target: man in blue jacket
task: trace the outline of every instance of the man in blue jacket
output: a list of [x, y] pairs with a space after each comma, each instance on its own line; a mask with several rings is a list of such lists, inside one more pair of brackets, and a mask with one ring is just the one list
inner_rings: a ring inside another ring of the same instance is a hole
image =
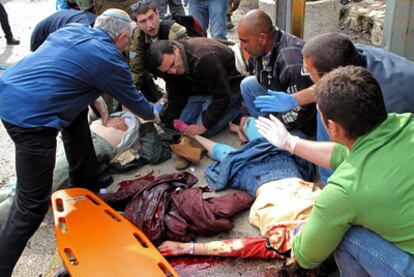
[[[339, 33], [327, 33], [315, 37], [306, 42], [303, 49], [304, 62], [302, 69], [302, 74], [310, 77], [315, 83], [328, 73], [337, 67], [351, 65], [362, 66], [372, 73], [380, 85], [384, 99], [385, 105], [388, 113], [402, 113], [407, 112], [414, 113], [414, 93], [412, 87], [414, 80], [414, 62], [380, 48], [359, 44], [353, 44], [349, 38]], [[316, 101], [313, 89], [310, 88], [291, 95], [275, 92], [272, 99], [268, 98], [263, 100], [261, 96], [256, 98], [256, 107], [259, 109], [270, 106], [273, 112], [283, 112], [295, 108], [297, 105], [302, 106]], [[317, 132], [317, 141], [330, 141], [329, 137], [318, 115]], [[324, 184], [333, 172], [324, 168], [320, 168], [320, 174], [321, 180]]]
[[51, 192], [56, 149], [56, 135], [61, 131], [69, 166], [70, 183], [75, 186], [81, 186], [94, 190], [98, 189], [95, 182], [98, 174], [97, 164], [87, 119], [87, 107], [103, 92], [108, 93], [134, 113], [147, 120], [152, 120], [158, 117], [152, 105], [136, 89], [127, 65], [122, 56], [122, 51], [128, 46], [132, 31], [130, 18], [126, 12], [116, 9], [109, 9], [98, 17], [93, 29], [86, 25], [75, 24], [64, 27], [50, 35], [43, 45], [35, 52], [8, 69], [0, 78], [0, 117], [8, 133], [15, 144], [17, 185], [16, 196], [6, 220], [0, 230], [0, 276], [10, 276], [15, 265], [27, 242], [41, 223], [47, 211]]
[[96, 19], [96, 15], [90, 12], [84, 12], [76, 10], [59, 10], [41, 21], [36, 25], [31, 35], [30, 51], [34, 52], [47, 39], [48, 35], [56, 31], [61, 28], [70, 23], [77, 23], [86, 24], [92, 26]]

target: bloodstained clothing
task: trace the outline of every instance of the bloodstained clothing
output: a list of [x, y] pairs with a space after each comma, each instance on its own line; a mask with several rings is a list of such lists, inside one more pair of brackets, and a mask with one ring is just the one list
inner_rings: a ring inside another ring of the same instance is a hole
[[249, 208], [253, 201], [253, 197], [242, 191], [232, 192], [222, 196], [204, 199], [202, 196], [203, 188], [191, 188], [199, 180], [187, 172], [180, 172], [172, 174], [167, 174], [156, 177], [150, 174], [132, 181], [122, 182], [119, 190], [115, 193], [101, 195], [102, 199], [118, 210], [126, 206], [125, 211], [125, 217], [144, 232], [156, 246], [166, 239], [185, 241], [192, 241], [197, 234], [210, 235], [230, 230], [233, 226], [229, 218], [239, 212]]

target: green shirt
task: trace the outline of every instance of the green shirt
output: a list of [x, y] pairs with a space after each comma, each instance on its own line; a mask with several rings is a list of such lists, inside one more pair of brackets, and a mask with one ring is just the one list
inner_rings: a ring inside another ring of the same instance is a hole
[[326, 259], [338, 246], [347, 230], [354, 225], [359, 225], [376, 233], [402, 250], [414, 255], [414, 118], [412, 114], [389, 114], [387, 120], [370, 133], [357, 139], [354, 144], [351, 152], [341, 145], [335, 147], [331, 157], [331, 165], [335, 172], [328, 180], [328, 184], [322, 191], [316, 200], [310, 216], [302, 232], [295, 237], [293, 248], [297, 262], [304, 268], [314, 268]]

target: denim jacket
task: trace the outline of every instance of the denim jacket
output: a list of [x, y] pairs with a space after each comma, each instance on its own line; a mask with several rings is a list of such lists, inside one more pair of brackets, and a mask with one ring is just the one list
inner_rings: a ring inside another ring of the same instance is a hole
[[270, 144], [266, 139], [261, 138], [253, 140], [236, 151], [229, 153], [227, 157], [220, 162], [218, 161], [210, 165], [205, 173], [205, 177], [209, 186], [215, 190], [223, 190], [228, 184], [233, 188], [239, 189], [247, 192], [255, 198], [257, 188], [263, 184], [273, 181], [282, 179], [295, 177], [310, 181], [313, 177], [313, 170], [311, 164], [285, 151], [279, 149]]

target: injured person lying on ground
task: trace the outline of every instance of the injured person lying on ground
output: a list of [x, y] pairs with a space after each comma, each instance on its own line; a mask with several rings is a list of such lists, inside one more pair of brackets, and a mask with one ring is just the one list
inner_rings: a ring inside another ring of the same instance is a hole
[[[162, 162], [170, 157], [169, 152], [167, 156], [168, 145], [164, 145], [160, 138], [151, 131], [148, 131], [148, 126], [154, 124], [150, 122], [142, 124], [137, 116], [129, 112], [117, 112], [106, 116], [105, 125], [101, 118], [92, 122], [90, 128], [95, 151], [101, 174], [109, 167], [122, 171], [129, 169], [133, 169], [131, 165], [135, 159], [138, 151], [145, 157], [156, 156], [160, 158], [147, 161], [139, 161], [140, 165], [150, 162], [155, 163]], [[57, 155], [56, 163], [53, 176], [53, 185], [52, 190], [55, 191], [68, 184], [69, 176], [69, 167], [64, 151], [60, 151]], [[0, 191], [0, 226], [4, 221], [15, 196], [15, 185], [10, 183], [8, 188]], [[140, 143], [146, 145], [141, 152], [138, 150]], [[150, 153], [152, 148], [152, 152], [158, 151], [156, 153]]]
[[[303, 160], [299, 159], [287, 152], [275, 148], [262, 137], [255, 128], [255, 118], [249, 118], [245, 126], [245, 130], [250, 142], [238, 150], [227, 145], [218, 143], [198, 135], [192, 138], [206, 148], [210, 156], [217, 161], [209, 166], [205, 174], [209, 186], [215, 190], [224, 189], [227, 185], [247, 192], [256, 199], [250, 210], [249, 222], [260, 230], [262, 237], [254, 237], [197, 243], [166, 241], [159, 246], [161, 253], [166, 256], [189, 255], [200, 255], [247, 258], [282, 258], [289, 257], [289, 253], [292, 247], [293, 236], [304, 223], [309, 215], [315, 199], [321, 190], [313, 183], [304, 180], [312, 180], [312, 166]], [[176, 130], [181, 130], [185, 128], [185, 123], [181, 121], [175, 121]]]

